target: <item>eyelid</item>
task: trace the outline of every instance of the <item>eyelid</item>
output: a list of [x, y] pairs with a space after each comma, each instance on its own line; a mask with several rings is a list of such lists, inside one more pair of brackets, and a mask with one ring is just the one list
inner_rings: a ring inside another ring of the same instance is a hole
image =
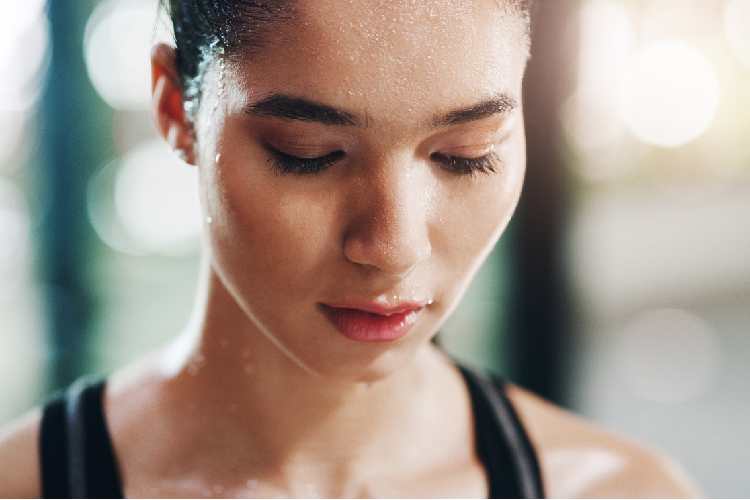
[[470, 146], [462, 146], [451, 148], [441, 148], [437, 153], [447, 156], [458, 157], [470, 159], [483, 157], [495, 151], [496, 144], [494, 142], [489, 144]]
[[478, 126], [474, 123], [472, 127], [464, 126], [438, 134], [429, 141], [428, 154], [440, 153], [445, 155], [468, 158], [478, 158], [493, 152], [512, 134], [513, 128], [508, 125], [513, 120], [505, 120], [499, 125], [496, 121], [494, 126]]
[[327, 129], [322, 129], [318, 126], [311, 128], [308, 124], [290, 123], [275, 123], [261, 128], [257, 136], [266, 146], [290, 155], [305, 158], [313, 158], [323, 156], [339, 150], [349, 150], [352, 144], [352, 137]]
[[266, 141], [267, 147], [287, 155], [307, 159], [311, 159], [325, 156], [342, 150], [342, 148], [328, 143], [312, 143], [308, 144], [296, 142], [280, 141]]

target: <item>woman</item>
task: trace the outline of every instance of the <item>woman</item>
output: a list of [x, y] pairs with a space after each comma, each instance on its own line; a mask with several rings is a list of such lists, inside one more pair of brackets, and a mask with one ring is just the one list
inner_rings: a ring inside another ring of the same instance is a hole
[[[603, 432], [517, 388], [508, 385], [495, 393], [482, 378], [461, 371], [429, 341], [458, 302], [506, 225], [519, 199], [525, 164], [521, 85], [529, 50], [527, 7], [513, 0], [403, 0], [348, 2], [331, 0], [245, 1], [171, 0], [177, 50], [161, 44], [153, 50], [153, 109], [158, 131], [183, 160], [198, 167], [205, 224], [205, 257], [201, 293], [190, 325], [174, 344], [109, 377], [106, 386], [88, 386], [70, 407], [50, 406], [43, 424], [38, 410], [8, 430], [0, 447], [0, 494], [17, 497], [62, 494], [49, 485], [77, 468], [105, 485], [106, 494], [142, 497], [247, 496], [486, 497], [490, 495], [609, 496], [686, 496], [694, 490], [675, 468], [655, 453]], [[103, 431], [82, 446], [74, 436], [98, 425]], [[80, 403], [85, 420], [64, 420]]]

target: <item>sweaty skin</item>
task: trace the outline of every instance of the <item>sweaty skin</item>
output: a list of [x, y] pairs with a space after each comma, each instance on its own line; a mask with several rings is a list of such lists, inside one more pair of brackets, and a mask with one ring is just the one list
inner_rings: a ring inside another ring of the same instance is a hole
[[[528, 52], [525, 27], [518, 14], [497, 1], [399, 0], [364, 2], [297, 0], [293, 20], [278, 27], [252, 57], [225, 57], [212, 63], [204, 76], [202, 100], [194, 115], [187, 118], [172, 48], [161, 45], [153, 51], [153, 108], [157, 129], [173, 149], [199, 169], [205, 236], [202, 282], [190, 324], [173, 344], [110, 376], [105, 396], [105, 409], [126, 496], [487, 497], [487, 479], [475, 447], [468, 393], [457, 370], [429, 341], [458, 303], [470, 281], [508, 223], [520, 195], [525, 165], [521, 85]], [[540, 456], [547, 493], [552, 496], [686, 496], [695, 492], [675, 468], [652, 452], [601, 431], [515, 387], [509, 392]], [[0, 442], [0, 496], [37, 497], [40, 493], [36, 449], [40, 411], [36, 410], [8, 429]], [[341, 333], [323, 310], [343, 306], [383, 310], [420, 309], [420, 317], [404, 336], [384, 342], [355, 341]]]

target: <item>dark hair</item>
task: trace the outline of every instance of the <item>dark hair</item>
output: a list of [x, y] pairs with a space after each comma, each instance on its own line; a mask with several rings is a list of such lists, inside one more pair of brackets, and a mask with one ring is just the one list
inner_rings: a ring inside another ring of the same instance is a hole
[[244, 53], [257, 49], [264, 39], [264, 35], [278, 22], [291, 19], [293, 11], [290, 0], [160, 0], [160, 9], [168, 15], [174, 36], [177, 71], [182, 80], [186, 99], [195, 99], [199, 97], [200, 87], [199, 78], [205, 69], [205, 65], [213, 60], [217, 55], [232, 54], [241, 45]]
[[[265, 39], [265, 35], [278, 23], [291, 21], [294, 15], [293, 0], [160, 0], [161, 7], [168, 15], [173, 29], [177, 60], [177, 70], [183, 82], [186, 100], [199, 99], [200, 89], [200, 78], [207, 64], [214, 60], [215, 55], [233, 55], [241, 45], [244, 54], [258, 49]], [[521, 13], [528, 29], [530, 22], [530, 0], [496, 0], [499, 4], [503, 3], [513, 7]]]

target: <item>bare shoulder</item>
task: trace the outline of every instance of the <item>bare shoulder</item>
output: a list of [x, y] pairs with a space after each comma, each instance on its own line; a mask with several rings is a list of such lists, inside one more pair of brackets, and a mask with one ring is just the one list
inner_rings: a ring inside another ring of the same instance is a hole
[[674, 461], [659, 452], [606, 431], [565, 410], [553, 405], [522, 389], [510, 385], [508, 393], [538, 453], [547, 497], [559, 498], [690, 498], [702, 495], [699, 489]]
[[38, 433], [41, 417], [41, 411], [36, 409], [23, 416], [0, 431], [0, 498], [37, 498], [41, 497], [38, 451]]

